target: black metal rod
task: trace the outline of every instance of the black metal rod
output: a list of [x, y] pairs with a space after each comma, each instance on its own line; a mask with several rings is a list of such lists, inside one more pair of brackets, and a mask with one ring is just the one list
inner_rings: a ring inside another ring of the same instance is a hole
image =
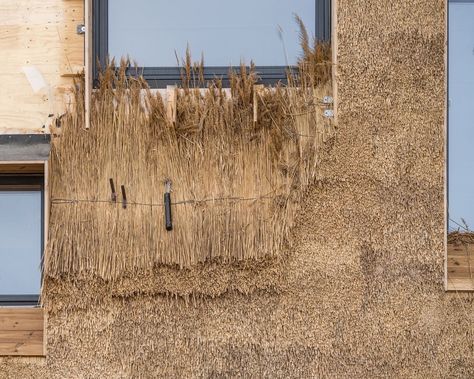
[[122, 203], [123, 209], [126, 209], [127, 205], [127, 201], [125, 189], [124, 185], [121, 185], [121, 189], [123, 201]]
[[110, 178], [109, 181], [111, 189], [111, 198], [113, 202], [116, 202], [117, 198], [116, 190], [115, 189], [114, 182], [112, 178]]
[[164, 197], [165, 218], [165, 226], [167, 231], [171, 231], [173, 228], [172, 222], [171, 203], [171, 195], [169, 192], [165, 192]]

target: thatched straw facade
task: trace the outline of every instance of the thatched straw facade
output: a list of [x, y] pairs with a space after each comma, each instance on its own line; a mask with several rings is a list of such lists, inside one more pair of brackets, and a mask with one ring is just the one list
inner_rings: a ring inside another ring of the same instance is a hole
[[[206, 138], [219, 149], [202, 153], [208, 169], [222, 173], [222, 165], [212, 166], [212, 154], [224, 154], [230, 138], [238, 143], [229, 151], [237, 156], [232, 168], [242, 172], [240, 149], [263, 158], [247, 167], [249, 176], [260, 170], [273, 175], [269, 185], [239, 187], [230, 174], [193, 193], [186, 178], [197, 167], [200, 186], [206, 183], [198, 166], [165, 160], [154, 152], [137, 147], [152, 147], [146, 133], [152, 133], [138, 117], [129, 130], [131, 134], [101, 134], [97, 118], [89, 134], [97, 138], [69, 141], [66, 125], [56, 150], [57, 177], [70, 180], [62, 183], [53, 178], [53, 197], [109, 199], [108, 177], [130, 189], [130, 201], [151, 203], [161, 201], [164, 178], [174, 179], [175, 201], [232, 195], [237, 187], [239, 197], [259, 197], [270, 190], [295, 184], [296, 204], [287, 202], [274, 214], [275, 199], [248, 204], [200, 204], [212, 220], [230, 220], [216, 228], [231, 244], [238, 242], [225, 233], [229, 225], [241, 225], [260, 216], [273, 214], [282, 236], [258, 237], [261, 224], [252, 224], [252, 237], [238, 253], [228, 247], [210, 256], [200, 254], [186, 233], [200, 229], [192, 214], [198, 204], [185, 204], [176, 215], [176, 225], [187, 225], [178, 235], [187, 247], [184, 256], [172, 249], [167, 256], [159, 253], [155, 236], [146, 240], [132, 234], [136, 227], [163, 234], [162, 210], [109, 204], [70, 203], [53, 205], [52, 244], [46, 264], [47, 275], [43, 295], [48, 315], [46, 359], [1, 359], [0, 378], [150, 378], [154, 377], [377, 378], [470, 378], [474, 376], [474, 298], [472, 293], [445, 293], [444, 288], [444, 136], [445, 114], [445, 2], [441, 0], [393, 1], [383, 0], [337, 1], [337, 128], [335, 136], [295, 171], [303, 180], [290, 184], [285, 170], [274, 163], [298, 149], [299, 141], [265, 126], [254, 126], [249, 106], [240, 107], [246, 130], [259, 136], [249, 144], [244, 136], [201, 137], [184, 130], [187, 140], [168, 148], [198, 155], [198, 138]], [[196, 101], [193, 93], [180, 95], [177, 125], [184, 119], [193, 131], [208, 103], [217, 101], [210, 92]], [[117, 226], [131, 234], [134, 245], [126, 251]], [[95, 117], [110, 120], [111, 102], [94, 101], [107, 107], [106, 115], [96, 111]], [[157, 174], [142, 164], [144, 153], [161, 171]], [[125, 116], [138, 115], [139, 99], [132, 94], [136, 108], [122, 111]], [[129, 155], [138, 154], [135, 164], [117, 154], [119, 146]], [[197, 112], [179, 113], [195, 100]], [[262, 100], [286, 95], [264, 92]], [[76, 127], [79, 121], [70, 116], [64, 123]], [[283, 210], [289, 214], [284, 226], [278, 212]], [[233, 216], [219, 213], [222, 209], [232, 209]], [[83, 228], [88, 240], [82, 240], [78, 228]], [[316, 121], [301, 115], [308, 126]], [[317, 176], [309, 169], [317, 162]], [[262, 243], [267, 248], [260, 250], [254, 247]], [[184, 175], [176, 177], [176, 166]], [[69, 156], [66, 145], [75, 151]], [[277, 195], [288, 196], [284, 189]]]
[[[257, 76], [243, 66], [231, 76], [229, 91], [224, 90], [220, 82], [211, 83], [206, 91], [188, 87], [188, 79], [198, 73], [187, 56], [182, 88], [174, 91], [165, 99], [158, 93], [152, 93], [141, 79], [127, 78], [124, 63], [118, 73], [109, 67], [102, 75], [100, 89], [92, 96], [91, 130], [84, 130], [84, 96], [80, 89], [75, 97], [76, 107], [61, 120], [60, 128], [55, 128], [51, 162], [51, 236], [45, 262], [45, 274], [53, 279], [64, 275], [84, 277], [96, 276], [110, 281], [139, 270], [151, 270], [158, 265], [175, 265], [184, 269], [215, 260], [225, 263], [276, 256], [289, 241], [289, 235], [302, 193], [315, 178], [319, 166], [322, 148], [335, 135], [331, 119], [323, 117], [324, 94], [331, 93], [330, 80], [331, 73], [330, 50], [328, 46], [318, 45], [312, 48], [305, 42], [306, 57], [301, 61], [298, 74], [290, 74], [289, 86], [264, 89], [256, 85]], [[175, 226], [170, 233], [165, 227], [163, 196], [167, 180], [172, 184], [172, 216]], [[111, 179], [114, 180], [119, 201], [112, 201]], [[175, 97], [174, 115], [166, 110], [171, 97]], [[119, 184], [125, 187], [125, 200], [119, 189]]]

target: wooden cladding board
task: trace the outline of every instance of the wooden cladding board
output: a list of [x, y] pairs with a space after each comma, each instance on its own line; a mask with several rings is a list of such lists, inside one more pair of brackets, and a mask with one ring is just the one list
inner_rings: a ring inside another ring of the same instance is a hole
[[[58, 115], [63, 113], [66, 106], [70, 101], [69, 93], [73, 83], [73, 78], [84, 65], [84, 36], [76, 33], [77, 24], [84, 24], [84, 0], [1, 0], [0, 5], [0, 50], [2, 54], [2, 65], [0, 93], [0, 133], [7, 134], [26, 133], [44, 133], [50, 114]], [[36, 89], [31, 82], [31, 77], [24, 72], [33, 69], [33, 77], [46, 85]]]
[[44, 356], [44, 313], [42, 308], [0, 308], [0, 356]]
[[474, 244], [462, 243], [448, 243], [447, 268], [447, 276], [448, 290], [470, 291], [474, 291]]
[[39, 174], [44, 173], [44, 163], [4, 163], [0, 162], [0, 174]]

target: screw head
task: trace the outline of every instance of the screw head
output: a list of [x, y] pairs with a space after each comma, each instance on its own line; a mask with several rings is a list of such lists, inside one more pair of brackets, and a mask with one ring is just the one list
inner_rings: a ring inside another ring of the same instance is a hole
[[334, 115], [334, 114], [333, 110], [329, 109], [328, 109], [324, 111], [324, 116], [328, 118], [332, 118]]

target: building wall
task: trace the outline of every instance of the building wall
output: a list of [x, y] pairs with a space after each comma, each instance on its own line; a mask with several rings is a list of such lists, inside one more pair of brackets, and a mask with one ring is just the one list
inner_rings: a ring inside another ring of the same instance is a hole
[[173, 295], [165, 295], [154, 289], [153, 283], [162, 280], [162, 270], [154, 276], [125, 278], [121, 283], [48, 281], [46, 295], [48, 314], [48, 354], [46, 359], [5, 359], [0, 362], [0, 377], [90, 378], [169, 377], [335, 377], [466, 378], [474, 376], [474, 298], [472, 293], [445, 293], [444, 288], [444, 170], [445, 82], [445, 2], [441, 0], [412, 0], [408, 2], [381, 0], [337, 0], [337, 39], [338, 131], [322, 165], [320, 179], [302, 200], [302, 210], [293, 233], [294, 244], [281, 264], [274, 267], [270, 286], [262, 282], [246, 287], [230, 275], [219, 278], [209, 274], [207, 286], [215, 289], [212, 295], [200, 293], [184, 297], [177, 284]]
[[62, 114], [68, 101], [67, 94], [72, 83], [72, 77], [83, 69], [84, 61], [84, 37], [76, 33], [77, 25], [83, 23], [83, 0], [45, 0], [41, 1], [23, 0], [5, 0], [0, 3], [0, 50], [2, 54], [2, 65], [0, 93], [0, 134], [35, 133], [47, 133], [51, 114], [58, 115]]

